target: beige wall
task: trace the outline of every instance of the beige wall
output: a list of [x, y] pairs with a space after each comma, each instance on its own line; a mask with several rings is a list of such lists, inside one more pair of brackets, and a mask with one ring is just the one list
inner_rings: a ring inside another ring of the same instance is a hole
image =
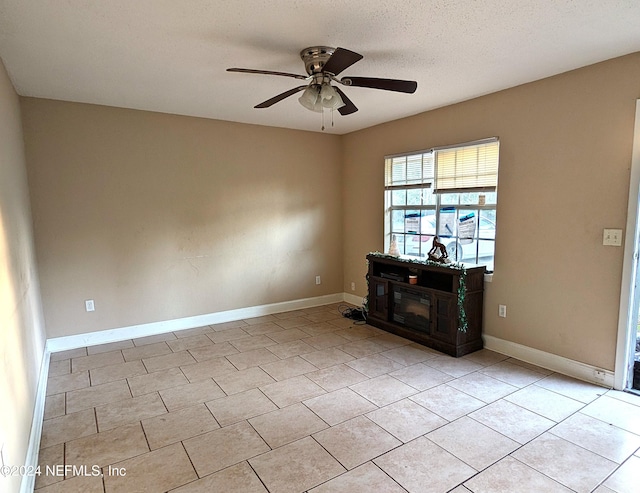
[[[3, 64], [0, 59], [0, 437], [1, 461], [6, 465], [21, 465], [25, 463], [34, 409], [35, 397], [43, 354], [45, 337], [33, 244], [33, 239], [20, 113], [19, 101], [8, 77]], [[7, 492], [18, 491], [21, 478], [0, 476], [0, 491]]]
[[[340, 140], [337, 136], [58, 101], [23, 98], [22, 105], [29, 176], [47, 336], [54, 337], [173, 319], [342, 292], [342, 257]], [[87, 314], [83, 302], [94, 298], [97, 311]], [[322, 285], [315, 285], [315, 275], [322, 277]]]
[[[485, 334], [613, 371], [614, 367], [623, 249], [602, 246], [603, 228], [625, 228], [636, 98], [640, 98], [640, 54], [635, 54], [348, 135], [344, 138], [345, 292], [355, 280], [358, 294], [364, 294], [365, 253], [383, 248], [383, 156], [494, 136], [500, 137], [500, 157], [495, 274], [485, 293]], [[508, 318], [498, 318], [498, 304], [508, 305]]]

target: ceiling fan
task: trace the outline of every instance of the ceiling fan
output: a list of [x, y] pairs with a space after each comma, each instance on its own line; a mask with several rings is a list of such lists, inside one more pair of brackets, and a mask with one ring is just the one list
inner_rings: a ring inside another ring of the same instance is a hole
[[284, 76], [308, 81], [308, 84], [296, 87], [271, 98], [255, 106], [255, 108], [267, 108], [299, 92], [304, 91], [299, 101], [305, 108], [318, 112], [322, 112], [324, 108], [335, 109], [343, 116], [355, 113], [358, 109], [339, 87], [331, 85], [331, 81], [346, 86], [362, 87], [407, 93], [414, 93], [417, 88], [417, 82], [404, 80], [366, 77], [337, 77], [340, 73], [363, 58], [361, 54], [339, 47], [313, 46], [300, 51], [300, 56], [304, 63], [308, 76], [283, 72], [238, 68], [227, 68], [228, 72], [235, 72]]

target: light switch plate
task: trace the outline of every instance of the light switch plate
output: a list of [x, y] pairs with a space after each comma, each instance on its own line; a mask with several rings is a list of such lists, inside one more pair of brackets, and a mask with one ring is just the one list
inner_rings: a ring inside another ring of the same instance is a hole
[[604, 229], [603, 234], [603, 245], [608, 246], [622, 246], [622, 229]]

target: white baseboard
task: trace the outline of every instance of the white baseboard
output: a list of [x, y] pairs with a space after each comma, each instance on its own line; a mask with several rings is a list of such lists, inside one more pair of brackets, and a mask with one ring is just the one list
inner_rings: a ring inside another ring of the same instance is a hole
[[346, 293], [335, 293], [335, 294], [244, 308], [206, 314], [165, 321], [155, 322], [74, 335], [52, 338], [47, 340], [46, 349], [50, 352], [56, 352], [146, 336], [159, 334], [203, 326], [239, 320], [323, 305], [344, 301]]
[[[50, 354], [45, 348], [40, 368], [34, 406], [30, 436], [27, 452], [24, 463], [28, 470], [34, 470], [38, 465], [39, 453], [45, 408], [46, 390], [48, 377]], [[36, 475], [29, 474], [25, 474], [21, 482], [20, 493], [30, 493], [34, 491]]]
[[[608, 388], [613, 388], [614, 384], [614, 372], [566, 358], [488, 335], [483, 335], [484, 343], [485, 348], [565, 375]], [[596, 371], [600, 372], [604, 375], [603, 379], [596, 379]]]

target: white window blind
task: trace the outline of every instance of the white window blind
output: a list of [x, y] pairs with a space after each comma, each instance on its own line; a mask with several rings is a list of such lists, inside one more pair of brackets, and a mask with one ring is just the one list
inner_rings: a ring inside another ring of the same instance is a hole
[[499, 143], [497, 139], [447, 148], [440, 148], [435, 150], [435, 188], [434, 193], [456, 193], [476, 191], [495, 191], [497, 187], [498, 169]]
[[430, 186], [434, 175], [433, 152], [428, 152], [399, 156], [385, 158], [385, 189], [402, 188], [406, 189], [411, 188], [421, 188]]

